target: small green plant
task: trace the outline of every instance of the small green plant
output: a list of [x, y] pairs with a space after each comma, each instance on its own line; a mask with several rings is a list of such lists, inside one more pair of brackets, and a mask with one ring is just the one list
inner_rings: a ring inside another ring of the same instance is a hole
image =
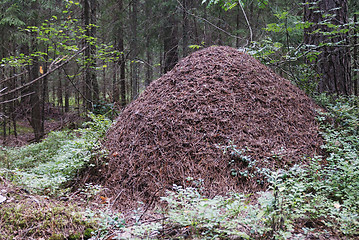
[[319, 221], [327, 227], [335, 230], [348, 237], [355, 236], [359, 233], [359, 217], [358, 213], [359, 209], [359, 144], [358, 140], [359, 110], [357, 107], [359, 102], [357, 97], [340, 97], [335, 99], [321, 94], [318, 98], [321, 104], [326, 107], [327, 112], [321, 112], [318, 118], [321, 125], [321, 130], [325, 143], [322, 147], [326, 150], [329, 156], [324, 159], [320, 157], [313, 158], [309, 166], [295, 167], [287, 171], [285, 179], [280, 185], [283, 199], [294, 214], [295, 218], [313, 222]]
[[292, 234], [294, 219], [298, 216], [293, 214], [287, 200], [284, 195], [284, 191], [283, 172], [276, 172], [271, 176], [272, 190], [259, 193], [257, 203], [251, 203], [251, 197], [245, 195], [236, 193], [232, 193], [225, 196], [216, 196], [213, 198], [208, 198], [200, 193], [199, 189], [191, 187], [185, 188], [175, 185], [172, 191], [168, 191], [166, 196], [161, 198], [166, 204], [163, 214], [165, 220], [161, 222], [141, 223], [139, 222], [135, 225], [125, 227], [119, 231], [118, 235], [120, 239], [133, 239], [156, 238], [166, 237], [169, 232], [177, 231], [177, 235], [170, 237], [177, 238], [190, 237], [196, 239], [230, 239], [234, 238], [247, 239], [267, 239], [271, 238], [280, 239], [287, 239], [296, 234]]
[[231, 176], [240, 178], [241, 179], [246, 179], [250, 178], [255, 179], [259, 182], [269, 174], [270, 170], [266, 168], [259, 168], [257, 165], [257, 161], [250, 156], [246, 154], [246, 150], [242, 149], [238, 149], [238, 146], [231, 141], [226, 145], [217, 145], [218, 148], [222, 149], [224, 155], [228, 155], [229, 159], [228, 165], [230, 169]]
[[110, 209], [97, 211], [93, 211], [89, 209], [85, 212], [85, 218], [89, 221], [95, 221], [98, 225], [98, 226], [96, 230], [91, 230], [91, 235], [95, 235], [97, 238], [95, 239], [108, 239], [105, 237], [109, 237], [114, 231], [118, 231], [124, 229], [126, 222], [124, 218], [122, 217], [120, 213], [116, 213]]
[[107, 116], [108, 117], [112, 119], [118, 115], [118, 114], [115, 109], [115, 104], [113, 103], [109, 103], [105, 101], [101, 101], [99, 102], [93, 106], [94, 110], [94, 114], [99, 115]]

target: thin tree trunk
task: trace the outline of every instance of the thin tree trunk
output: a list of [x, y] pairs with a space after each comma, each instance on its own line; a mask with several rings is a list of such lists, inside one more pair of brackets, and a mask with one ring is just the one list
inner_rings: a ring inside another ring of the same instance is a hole
[[187, 12], [188, 6], [188, 0], [182, 0], [183, 11], [182, 22], [182, 34], [183, 44], [183, 48], [182, 53], [183, 51], [183, 56], [187, 56], [188, 54], [189, 36], [189, 31], [188, 16]]
[[[40, 141], [43, 136], [42, 127], [42, 122], [40, 96], [40, 91], [38, 90], [41, 90], [40, 85], [40, 81], [36, 81], [38, 82], [33, 83], [30, 88], [32, 92], [30, 96], [31, 116], [31, 125], [34, 131], [35, 139], [36, 142]], [[39, 66], [38, 59], [36, 58], [34, 59], [33, 60], [33, 64], [29, 68], [29, 77], [30, 77], [29, 81], [35, 79], [39, 76], [38, 72], [39, 70]]]
[[106, 70], [108, 68], [103, 68], [102, 73], [102, 95], [104, 100], [106, 100], [107, 92], [107, 85], [108, 85], [107, 81]]
[[62, 113], [63, 111], [63, 91], [62, 80], [61, 71], [58, 71], [58, 80], [57, 95], [58, 105], [60, 108]]
[[[44, 133], [45, 131], [45, 125], [44, 127], [45, 121], [45, 107], [48, 102], [49, 97], [48, 92], [48, 78], [46, 75], [41, 81], [42, 86], [41, 101], [41, 114], [42, 118], [41, 123], [41, 132]], [[48, 70], [47, 62], [48, 50], [48, 46], [46, 46], [46, 48], [47, 56], [45, 57], [46, 61], [45, 60], [44, 66], [42, 70], [41, 74], [46, 73]]]
[[132, 0], [130, 3], [130, 22], [131, 34], [130, 49], [131, 53], [130, 60], [131, 60], [130, 65], [131, 77], [132, 95], [131, 99], [133, 100], [137, 97], [139, 88], [139, 67], [137, 63], [136, 62], [136, 58], [138, 54], [138, 43], [137, 45], [138, 39], [137, 25], [138, 19], [138, 11], [137, 7], [138, 3], [138, 0]]
[[[98, 104], [99, 103], [100, 95], [100, 89], [99, 84], [97, 79], [97, 75], [95, 69], [97, 65], [96, 60], [94, 57], [96, 53], [96, 47], [95, 45], [91, 45], [92, 70], [91, 73], [92, 74], [91, 79], [91, 87], [93, 91], [92, 93], [93, 97], [92, 97], [94, 104]], [[90, 17], [92, 26], [96, 26], [97, 24], [97, 4], [98, 6], [97, 0], [92, 0], [91, 3], [91, 12]], [[96, 27], [91, 27], [90, 30], [90, 36], [95, 38], [96, 36]]]
[[119, 102], [120, 100], [118, 79], [118, 73], [117, 75], [118, 70], [118, 66], [116, 62], [113, 63], [112, 82], [112, 101], [115, 102]]
[[[85, 99], [84, 99], [87, 112], [88, 111], [93, 111], [94, 104], [98, 103], [99, 95], [99, 88], [96, 76], [95, 68], [96, 64], [95, 60], [93, 56], [96, 50], [95, 46], [89, 42], [84, 43], [89, 46], [85, 51], [85, 57], [87, 64], [85, 72]], [[92, 27], [91, 24], [96, 25], [96, 0], [84, 0], [84, 24], [86, 28], [86, 35], [90, 37], [95, 37], [95, 27]]]
[[[42, 88], [40, 85], [41, 81], [37, 81], [29, 87], [32, 94], [30, 95], [31, 117], [30, 121], [32, 127], [34, 131], [35, 139], [36, 143], [40, 141], [44, 134], [43, 127], [43, 122], [41, 102], [41, 94]], [[39, 77], [39, 66], [38, 58], [34, 56], [33, 62], [31, 66], [29, 66], [29, 82]], [[33, 37], [32, 35], [31, 48], [32, 53], [37, 51], [37, 42], [34, 35]], [[33, 1], [32, 6], [33, 9], [38, 9], [38, 1]], [[33, 26], [37, 26], [37, 19], [33, 19], [32, 22]]]
[[70, 89], [68, 80], [67, 80], [64, 82], [65, 94], [64, 98], [65, 102], [65, 112], [69, 112], [69, 103], [70, 93]]
[[114, 84], [116, 87], [114, 90], [114, 99], [115, 101], [119, 101], [120, 96], [121, 97], [121, 101], [120, 106], [125, 107], [127, 103], [126, 98], [126, 72], [125, 70], [126, 68], [124, 52], [124, 41], [123, 20], [123, 15], [122, 15], [124, 10], [123, 7], [123, 0], [118, 0], [117, 4], [118, 6], [119, 17], [117, 25], [118, 25], [117, 36], [117, 48], [118, 50], [121, 54], [119, 58], [118, 65], [119, 63], [119, 84], [120, 92], [118, 89], [117, 78], [117, 74], [113, 74], [116, 75], [116, 79], [114, 79]]
[[[3, 104], [2, 109], [3, 115], [0, 117], [2, 117], [3, 131], [3, 142], [7, 141], [6, 140], [7, 135], [6, 132], [6, 125], [7, 127], [6, 118], [6, 114], [5, 116], [6, 110], [6, 104]], [[6, 96], [4, 96], [4, 101], [6, 98]]]
[[[3, 142], [5, 143], [7, 135], [6, 132], [7, 121], [6, 117], [7, 113], [7, 109], [6, 108], [7, 104], [2, 104], [2, 112], [0, 116], [1, 120], [2, 120], [3, 132]], [[6, 101], [7, 100], [7, 96], [5, 96], [7, 95], [3, 96], [2, 101]], [[5, 84], [2, 84], [1, 87], [2, 89], [7, 87], [5, 82]]]
[[148, 0], [145, 4], [145, 14], [147, 18], [146, 21], [145, 25], [146, 33], [146, 62], [147, 60], [146, 69], [145, 88], [146, 87], [151, 83], [153, 76], [152, 56], [151, 45], [151, 39], [150, 20], [152, 19], [152, 15], [150, 5], [151, 4]]
[[[12, 101], [10, 104], [10, 115], [13, 126], [14, 134], [15, 138], [17, 138], [17, 134], [16, 119], [16, 114], [15, 109], [16, 111], [16, 104], [19, 102], [17, 101]], [[16, 77], [11, 81], [11, 85], [10, 89], [15, 89], [16, 85], [17, 78]], [[16, 73], [16, 70], [14, 66], [13, 71], [13, 77]], [[13, 95], [9, 97], [14, 98], [16, 97], [16, 93], [10, 95]]]
[[165, 11], [165, 12], [170, 15], [167, 17], [168, 21], [165, 21], [164, 28], [163, 27], [164, 37], [164, 73], [165, 73], [170, 70], [177, 64], [178, 60], [178, 41], [179, 43], [178, 36], [178, 20], [176, 19], [175, 12], [170, 9], [167, 10], [169, 11]]

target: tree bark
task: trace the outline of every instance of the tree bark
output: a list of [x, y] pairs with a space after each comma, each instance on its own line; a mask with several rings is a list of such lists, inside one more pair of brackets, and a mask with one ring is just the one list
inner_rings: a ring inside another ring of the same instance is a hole
[[120, 67], [120, 84], [121, 106], [124, 107], [125, 107], [127, 103], [126, 96], [126, 68], [125, 57], [123, 53], [124, 49], [124, 42], [122, 36], [119, 43], [119, 49], [121, 53], [119, 65]]
[[[84, 79], [85, 77], [85, 97], [84, 101], [86, 102], [85, 106], [87, 111], [93, 111], [94, 104], [98, 103], [99, 95], [99, 88], [96, 76], [95, 68], [96, 64], [95, 60], [93, 56], [96, 50], [95, 46], [89, 42], [85, 42], [85, 45], [89, 45], [87, 49], [86, 47], [85, 54], [86, 67]], [[96, 0], [84, 0], [84, 23], [86, 30], [86, 35], [90, 37], [95, 37], [95, 27], [90, 25], [96, 25], [96, 4], [97, 4]]]
[[[35, 141], [38, 142], [40, 141], [44, 134], [42, 126], [41, 106], [40, 99], [40, 92], [41, 90], [40, 85], [40, 81], [37, 81], [31, 85], [30, 88], [32, 93], [30, 96], [31, 115], [31, 119], [30, 122], [34, 132], [35, 137]], [[38, 60], [36, 57], [34, 60], [33, 58], [33, 63], [29, 68], [29, 73], [30, 81], [39, 77], [39, 67]]]
[[146, 87], [151, 83], [153, 76], [153, 68], [152, 63], [153, 59], [152, 55], [153, 53], [151, 50], [151, 35], [150, 22], [153, 16], [152, 15], [150, 1], [146, 1], [145, 6], [145, 10], [146, 20], [145, 24], [146, 34], [146, 60], [147, 62], [146, 66], [146, 70], [145, 87]]
[[130, 3], [130, 27], [131, 31], [130, 50], [130, 57], [131, 85], [131, 99], [133, 100], [137, 97], [139, 89], [139, 67], [136, 61], [136, 60], [138, 53], [138, 31], [137, 26], [138, 18], [138, 11], [137, 7], [138, 3], [138, 0], [132, 0]]
[[64, 99], [64, 110], [65, 112], [69, 112], [70, 105], [69, 104], [70, 93], [70, 89], [68, 80], [67, 79], [64, 83], [65, 94]]
[[165, 21], [163, 29], [164, 39], [164, 73], [165, 73], [170, 70], [177, 64], [179, 56], [178, 55], [178, 45], [179, 41], [178, 36], [178, 21], [176, 17], [175, 12], [174, 10], [169, 8], [165, 12], [169, 14], [169, 16], [167, 16], [168, 21]]
[[[340, 94], [349, 95], [352, 93], [351, 70], [351, 60], [349, 48], [342, 45], [349, 45], [348, 40], [348, 33], [338, 33], [335, 35], [329, 35], [334, 29], [326, 24], [324, 23], [329, 23], [338, 26], [342, 26], [348, 22], [348, 15], [347, 0], [304, 0], [304, 21], [313, 23], [309, 28], [305, 29], [304, 36], [304, 43], [308, 45], [313, 45], [318, 46], [323, 43], [326, 44], [318, 49], [322, 52], [318, 56], [315, 62], [315, 69], [320, 77], [318, 88], [319, 93], [325, 92], [333, 94]], [[319, 32], [313, 32], [317, 30]], [[330, 46], [327, 44], [333, 44]]]
[[[124, 52], [124, 46], [123, 15], [124, 8], [123, 7], [123, 0], [118, 0], [117, 2], [118, 12], [116, 22], [117, 27], [116, 36], [116, 45], [117, 49], [120, 53], [119, 60], [118, 59], [119, 75], [118, 77], [117, 73], [117, 65], [113, 77], [113, 86], [114, 84], [113, 93], [113, 97], [115, 102], [119, 102], [120, 100], [120, 106], [125, 107], [127, 103], [126, 98], [126, 79], [125, 81], [126, 73], [126, 68]], [[119, 80], [118, 82], [118, 78], [119, 76]]]
[[182, 20], [182, 34], [183, 48], [182, 53], [183, 51], [183, 56], [187, 56], [188, 55], [189, 37], [189, 24], [187, 11], [188, 11], [189, 0], [182, 0], [182, 4], [183, 10], [182, 8], [183, 13]]
[[62, 80], [61, 71], [58, 71], [58, 80], [57, 93], [58, 107], [60, 107], [62, 113], [63, 111], [63, 91]]
[[[94, 45], [90, 45], [92, 62], [91, 60], [92, 66], [92, 75], [91, 79], [92, 89], [93, 90], [92, 95], [93, 95], [92, 99], [95, 105], [99, 103], [100, 95], [100, 89], [99, 84], [97, 78], [96, 70], [95, 69], [97, 65], [95, 56], [96, 52], [96, 46]], [[90, 29], [90, 36], [95, 38], [96, 37], [96, 33], [97, 27], [93, 27], [97, 25], [97, 8], [98, 4], [97, 0], [92, 0], [91, 2], [90, 17], [92, 26], [93, 25]]]
[[[40, 141], [44, 134], [43, 122], [42, 111], [42, 104], [45, 104], [41, 100], [41, 94], [42, 88], [39, 84], [43, 81], [36, 81], [29, 86], [31, 95], [30, 96], [31, 115], [30, 122], [34, 132], [36, 142]], [[39, 77], [39, 64], [38, 57], [34, 57], [31, 66], [29, 66], [29, 82], [31, 82]], [[37, 40], [36, 42], [35, 36], [32, 36], [30, 52], [36, 52], [38, 47]], [[35, 1], [31, 4], [33, 9], [38, 9], [38, 3], [39, 2]], [[32, 21], [33, 26], [37, 26], [38, 19], [36, 14], [35, 17]]]

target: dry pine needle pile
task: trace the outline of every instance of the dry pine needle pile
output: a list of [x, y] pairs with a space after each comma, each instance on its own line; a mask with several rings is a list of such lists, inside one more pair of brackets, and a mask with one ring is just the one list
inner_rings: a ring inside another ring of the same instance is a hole
[[[315, 104], [302, 91], [285, 79], [279, 76], [251, 56], [229, 47], [211, 47], [196, 52], [180, 61], [175, 68], [155, 81], [144, 91], [140, 97], [125, 108], [110, 131], [104, 145], [110, 152], [108, 164], [103, 166], [93, 178], [101, 177], [100, 182], [111, 190], [113, 195], [117, 197], [117, 203], [126, 203], [139, 200], [150, 201], [156, 195], [160, 195], [174, 184], [181, 185], [188, 185], [187, 178], [202, 179], [209, 195], [224, 194], [230, 191], [253, 191], [260, 187], [257, 180], [261, 178], [245, 177], [233, 174], [233, 169], [244, 172], [249, 163], [223, 152], [225, 146], [236, 145], [238, 150], [244, 150], [242, 155], [249, 156], [255, 163], [255, 167], [272, 169], [288, 167], [295, 164], [305, 163], [303, 156], [312, 156], [319, 153], [322, 140], [318, 133], [318, 125], [315, 120]], [[256, 174], [252, 165], [248, 172]]]

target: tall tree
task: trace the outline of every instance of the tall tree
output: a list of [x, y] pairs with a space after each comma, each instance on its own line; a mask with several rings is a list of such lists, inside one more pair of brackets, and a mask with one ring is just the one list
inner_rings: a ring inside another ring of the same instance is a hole
[[137, 63], [137, 58], [139, 50], [138, 41], [138, 7], [139, 1], [137, 0], [134, 0], [130, 1], [130, 12], [129, 10], [130, 16], [129, 15], [130, 23], [130, 60], [131, 82], [131, 86], [132, 92], [131, 94], [133, 100], [137, 97], [139, 90], [139, 66]]
[[165, 4], [165, 9], [164, 13], [169, 14], [163, 19], [165, 19], [163, 29], [163, 35], [164, 57], [164, 73], [165, 73], [173, 68], [177, 63], [179, 58], [178, 49], [179, 41], [178, 26], [179, 24], [176, 12], [176, 8], [170, 1], [166, 1]]
[[[29, 86], [30, 98], [31, 115], [30, 122], [33, 129], [35, 137], [35, 141], [40, 141], [44, 134], [44, 129], [42, 113], [42, 104], [45, 103], [41, 99], [42, 88], [40, 85], [41, 81], [36, 81]], [[35, 54], [33, 58], [32, 63], [29, 67], [28, 72], [29, 70], [29, 82], [33, 81], [39, 77], [40, 69], [39, 60], [35, 53], [38, 51], [38, 44], [35, 36], [31, 36], [30, 49], [29, 48], [30, 53]], [[37, 9], [39, 9], [39, 2], [36, 0], [32, 1], [30, 5], [31, 9], [35, 10], [32, 14], [31, 23], [32, 26], [37, 26], [39, 21]]]
[[304, 34], [304, 44], [311, 45], [320, 46], [319, 51], [320, 52], [315, 62], [315, 69], [320, 76], [318, 91], [332, 93], [348, 95], [352, 93], [351, 70], [351, 61], [350, 52], [348, 47], [348, 32], [344, 31], [340, 31], [344, 25], [348, 23], [348, 4], [347, 0], [304, 0], [304, 21], [311, 23], [310, 27], [306, 28]]
[[84, 77], [85, 87], [84, 85], [85, 95], [84, 93], [85, 98], [84, 101], [86, 102], [85, 107], [86, 105], [86, 110], [93, 111], [94, 104], [98, 103], [99, 95], [99, 90], [95, 68], [96, 64], [96, 60], [94, 56], [96, 49], [95, 45], [91, 42], [91, 38], [95, 38], [96, 31], [95, 30], [96, 20], [97, 0], [84, 0], [83, 5], [84, 5], [83, 10], [83, 15], [84, 23], [86, 30], [86, 35], [88, 36], [88, 40], [85, 41], [85, 45], [87, 45], [85, 52], [85, 60], [87, 64]]
[[189, 38], [189, 21], [188, 12], [187, 12], [190, 7], [191, 1], [189, 0], [182, 0], [182, 10], [183, 14], [182, 19], [182, 36], [183, 48], [182, 53], [183, 51], [183, 56], [185, 56], [188, 54]]
[[153, 77], [153, 68], [152, 64], [153, 60], [153, 56], [152, 58], [153, 53], [151, 49], [151, 36], [152, 38], [151, 32], [151, 28], [150, 21], [153, 17], [151, 8], [152, 6], [150, 1], [146, 1], [145, 4], [145, 14], [146, 18], [145, 23], [145, 30], [146, 58], [146, 73], [145, 84], [146, 88], [151, 82]]
[[[126, 64], [124, 52], [124, 37], [123, 22], [120, 14], [120, 18], [118, 32], [118, 50], [121, 54], [119, 60], [120, 73], [119, 76], [120, 82], [120, 86], [121, 106], [123, 107], [127, 104], [126, 97], [126, 73], [125, 68], [126, 70]], [[122, 14], [123, 8], [123, 0], [118, 0], [119, 12], [121, 14]]]

